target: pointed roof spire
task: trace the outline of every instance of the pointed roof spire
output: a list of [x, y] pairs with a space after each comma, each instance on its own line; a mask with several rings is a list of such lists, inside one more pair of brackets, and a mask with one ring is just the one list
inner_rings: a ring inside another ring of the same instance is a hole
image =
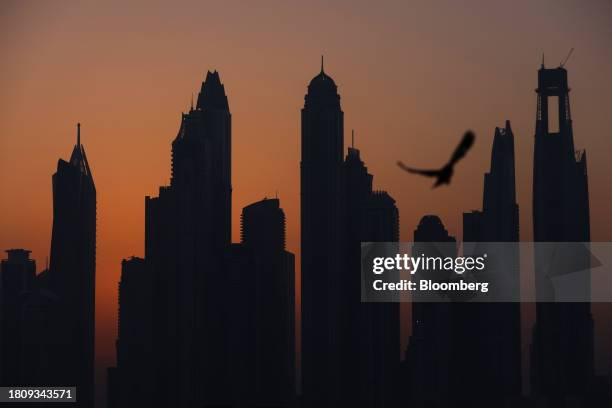
[[361, 162], [360, 157], [360, 152], [359, 150], [355, 148], [355, 132], [353, 128], [351, 131], [351, 143], [349, 147], [348, 148], [346, 159], [348, 161], [354, 161]]
[[542, 55], [541, 68], [544, 68], [545, 64], [545, 55], [543, 51]]
[[321, 73], [324, 73], [324, 55], [321, 55]]
[[73, 149], [69, 162], [72, 165], [78, 168], [82, 173], [91, 177], [91, 172], [87, 160], [84, 148], [81, 144], [80, 135], [81, 126], [80, 121], [77, 125], [77, 139], [76, 144]]
[[229, 111], [229, 107], [227, 98], [223, 84], [221, 83], [219, 74], [216, 70], [212, 72], [208, 71], [205, 79], [203, 83], [196, 102], [196, 109], [203, 109], [224, 110]]

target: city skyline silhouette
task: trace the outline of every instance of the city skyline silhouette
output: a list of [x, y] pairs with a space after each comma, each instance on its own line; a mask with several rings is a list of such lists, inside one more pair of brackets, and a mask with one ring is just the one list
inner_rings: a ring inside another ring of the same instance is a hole
[[[437, 213], [453, 236], [461, 236], [461, 212], [481, 207], [482, 175], [488, 169], [492, 129], [506, 118], [511, 119], [516, 140], [517, 199], [521, 207], [521, 237], [531, 238], [531, 163], [533, 146], [534, 74], [545, 49], [547, 65], [554, 67], [572, 45], [576, 51], [566, 68], [571, 72], [573, 116], [578, 147], [589, 150], [592, 240], [610, 240], [611, 221], [606, 213], [612, 196], [605, 153], [609, 151], [610, 116], [605, 114], [610, 84], [606, 74], [611, 66], [605, 39], [609, 28], [601, 24], [607, 9], [585, 8], [575, 23], [551, 39], [559, 21], [574, 21], [573, 8], [560, 7], [558, 16], [544, 16], [543, 7], [483, 8], [473, 19], [461, 14], [474, 24], [457, 29], [458, 22], [418, 6], [408, 14], [406, 9], [392, 7], [364, 20], [372, 24], [373, 36], [360, 35], [356, 19], [345, 22], [350, 42], [334, 33], [339, 32], [336, 18], [346, 8], [309, 16], [321, 23], [321, 30], [306, 40], [295, 34], [286, 35], [295, 42], [274, 46], [265, 30], [256, 33], [248, 44], [265, 44], [259, 54], [231, 49], [236, 41], [245, 41], [239, 24], [234, 36], [205, 44], [189, 39], [174, 52], [156, 31], [177, 33], [181, 39], [191, 38], [178, 28], [179, 23], [203, 34], [186, 13], [166, 10], [168, 16], [161, 24], [154, 13], [138, 20], [136, 7], [127, 6], [120, 17], [104, 11], [93, 19], [94, 9], [60, 10], [49, 20], [58, 23], [50, 26], [35, 9], [7, 10], [14, 18], [3, 27], [14, 41], [1, 43], [3, 52], [14, 57], [14, 65], [6, 67], [2, 102], [8, 108], [0, 113], [2, 184], [6, 192], [1, 204], [0, 249], [22, 247], [30, 250], [40, 270], [46, 264], [51, 236], [51, 192], [49, 179], [58, 157], [74, 144], [74, 123], [83, 122], [83, 142], [87, 146], [98, 189], [103, 192], [98, 198], [97, 298], [96, 298], [98, 379], [106, 375], [105, 368], [113, 363], [120, 259], [144, 255], [143, 196], [157, 194], [157, 185], [168, 184], [170, 163], [167, 144], [175, 135], [179, 112], [189, 108], [191, 93], [197, 89], [207, 68], [221, 70], [234, 110], [232, 242], [239, 242], [239, 218], [242, 208], [265, 197], [274, 197], [277, 190], [287, 217], [287, 250], [296, 254], [296, 272], [299, 278], [299, 110], [307, 81], [317, 70], [321, 51], [326, 54], [326, 69], [333, 73], [343, 98], [347, 129], [356, 128], [355, 144], [378, 184], [391, 191], [400, 212], [400, 240], [408, 241], [422, 214]], [[446, 161], [448, 153], [432, 146], [452, 145], [457, 141], [450, 136], [474, 127], [479, 139], [450, 188], [418, 201], [416, 195], [431, 193], [429, 180], [409, 180], [392, 164], [398, 156], [418, 166]], [[40, 50], [33, 39], [49, 38], [52, 53], [33, 65], [33, 56]], [[596, 345], [604, 369], [612, 366], [612, 352], [601, 341]], [[420, 25], [436, 16], [445, 27], [438, 35]], [[491, 33], [477, 50], [473, 45], [479, 37], [469, 26]], [[36, 26], [26, 33], [15, 24], [29, 16]], [[120, 50], [108, 51], [118, 38], [128, 39], [123, 43], [133, 57]], [[95, 32], [102, 25], [115, 26], [116, 32], [107, 38]], [[39, 111], [39, 120], [30, 120], [34, 100], [48, 108]], [[511, 29], [519, 16], [523, 22], [523, 32], [511, 35]], [[392, 14], [393, 9], [413, 23], [404, 27]], [[426, 148], [416, 151], [412, 138], [421, 136]], [[69, 38], [64, 27], [71, 26], [83, 34]], [[235, 17], [246, 24], [246, 32], [260, 11], [253, 18]], [[354, 5], [354, 16], [365, 16], [362, 5]], [[221, 31], [219, 24], [205, 30], [208, 36]], [[606, 339], [612, 338], [612, 331], [599, 327]], [[77, 36], [94, 45], [83, 49]], [[285, 8], [277, 11], [282, 15], [297, 18]], [[283, 32], [282, 22], [269, 25]], [[405, 345], [408, 333], [402, 328], [402, 343]], [[351, 44], [362, 42], [358, 53]], [[128, 28], [139, 27], [144, 35]], [[306, 24], [296, 19], [298, 29]], [[599, 306], [593, 312], [603, 317]]]
[[[108, 401], [111, 407], [129, 406], [145, 396], [157, 406], [304, 406], [398, 406], [407, 400], [394, 388], [415, 380], [426, 367], [437, 367], [424, 383], [434, 382], [430, 392], [443, 398], [436, 403], [481, 406], [521, 399], [521, 329], [519, 305], [421, 305], [413, 302], [413, 336], [404, 360], [399, 358], [401, 317], [399, 304], [359, 304], [359, 242], [399, 242], [399, 216], [394, 200], [385, 191], [373, 190], [372, 178], [353, 142], [344, 159], [343, 134], [344, 117], [335, 81], [324, 71], [323, 60], [320, 73], [309, 82], [302, 114], [302, 226], [302, 276], [301, 329], [297, 330], [304, 348], [296, 354], [293, 340], [266, 351], [266, 344], [295, 336], [295, 258], [282, 255], [285, 247], [285, 217], [276, 198], [245, 206], [241, 220], [241, 244], [231, 243], [231, 116], [225, 89], [217, 71], [207, 73], [196, 102], [181, 118], [178, 134], [172, 143], [172, 166], [170, 186], [160, 186], [158, 197], [146, 197], [145, 259], [134, 258], [122, 261], [121, 302], [119, 334], [117, 367], [108, 369]], [[75, 147], [69, 161], [60, 160], [54, 177], [54, 228], [50, 266], [22, 289], [50, 299], [45, 306], [35, 297], [24, 302], [9, 296], [9, 323], [22, 310], [35, 312], [84, 330], [84, 349], [72, 349], [86, 358], [71, 361], [93, 361], [93, 301], [92, 272], [79, 273], [95, 263], [95, 229], [96, 207], [92, 171], [81, 143], [81, 126], [79, 122]], [[563, 200], [571, 212], [586, 211], [586, 215], [558, 231], [560, 221], [547, 221], [556, 230], [538, 233], [539, 240], [590, 240], [585, 152], [574, 157], [566, 69], [546, 69], [543, 64], [539, 72], [536, 149], [567, 141], [572, 149], [556, 149], [546, 157], [552, 167], [537, 157], [533, 164], [564, 180], [586, 194]], [[503, 129], [495, 128], [490, 171], [484, 175], [483, 210], [464, 213], [464, 239], [471, 241], [519, 241], [518, 208], [515, 197], [514, 136], [508, 120]], [[538, 305], [530, 365], [531, 396], [543, 395], [552, 404], [565, 404], [569, 398], [595, 402], [606, 396], [593, 393], [595, 369], [585, 356], [594, 354], [594, 334], [585, 332], [571, 364], [584, 364], [585, 373], [569, 367], [575, 389], [557, 384], [541, 386], [553, 376], [535, 365], [555, 358], [554, 349], [541, 354], [556, 341], [541, 329], [561, 322], [550, 312], [579, 312], [585, 304]], [[65, 373], [41, 364], [33, 377], [28, 370], [60, 344], [72, 344], [59, 336], [56, 343], [41, 339], [40, 359], [20, 359], [15, 377], [3, 371], [3, 379], [24, 385], [36, 381], [75, 381], [93, 374], [93, 366], [64, 365]], [[488, 361], [493, 355], [483, 354], [481, 364], [458, 357], [470, 348], [483, 353], [493, 344], [499, 344], [501, 355], [507, 356], [499, 368], [509, 373], [496, 379], [495, 370], [487, 374]], [[437, 216], [424, 216], [414, 236], [415, 241], [448, 240], [453, 241]], [[480, 393], [466, 385], [435, 382], [446, 375], [458, 376], [469, 365], [474, 370], [470, 378], [481, 376], [489, 393]], [[20, 325], [32, 328], [2, 343], [37, 349], [36, 335], [45, 331], [26, 319]], [[543, 211], [560, 190], [540, 191], [542, 185], [551, 190], [556, 184], [539, 182], [535, 177], [534, 196]], [[548, 92], [559, 96], [558, 134], [549, 133]], [[453, 339], [454, 347], [442, 343], [435, 348], [447, 350], [447, 358], [435, 357], [422, 346], [437, 338]], [[411, 387], [415, 406], [428, 406], [431, 402], [425, 389]], [[3, 265], [29, 261], [29, 251], [12, 250]], [[85, 407], [93, 402], [93, 381], [79, 385]], [[284, 348], [284, 377], [262, 368], [279, 359]], [[278, 395], [273, 384], [301, 371], [302, 386], [292, 379]], [[567, 152], [579, 170], [554, 170]], [[426, 325], [432, 318], [449, 332], [437, 333]], [[272, 335], [271, 326], [285, 320], [283, 334]], [[18, 291], [12, 279], [3, 291]], [[541, 225], [539, 210], [534, 212], [534, 225]], [[278, 318], [270, 320], [274, 310], [284, 310]], [[84, 316], [69, 314], [69, 310], [83, 310]], [[236, 290], [235, 300], [222, 288]], [[584, 324], [594, 326], [589, 311]], [[150, 283], [139, 287], [127, 279]], [[267, 287], [276, 288], [267, 294], [258, 294]], [[261, 271], [247, 278], [247, 270]], [[73, 301], [84, 302], [81, 306], [67, 305]], [[276, 307], [269, 303], [280, 294]], [[306, 363], [295, 365], [297, 355]], [[363, 396], [353, 389], [359, 383]], [[136, 384], [134, 378], [149, 378]], [[326, 283], [320, 284], [322, 270]]]

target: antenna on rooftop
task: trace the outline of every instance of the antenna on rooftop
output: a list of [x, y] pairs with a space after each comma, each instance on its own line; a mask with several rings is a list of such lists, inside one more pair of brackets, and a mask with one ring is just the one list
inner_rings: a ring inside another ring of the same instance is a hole
[[574, 50], [574, 48], [572, 47], [569, 52], [565, 59], [561, 62], [559, 67], [561, 68], [565, 67], [564, 66], [567, 62], [571, 56]]

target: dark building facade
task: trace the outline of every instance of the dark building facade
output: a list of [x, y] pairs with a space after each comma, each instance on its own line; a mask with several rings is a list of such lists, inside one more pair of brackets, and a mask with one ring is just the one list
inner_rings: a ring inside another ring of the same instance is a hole
[[358, 407], [384, 407], [395, 406], [397, 394], [397, 377], [399, 370], [399, 350], [400, 338], [399, 303], [361, 303], [361, 242], [399, 242], [399, 213], [393, 199], [386, 191], [373, 191], [373, 178], [360, 156], [360, 151], [354, 147], [349, 147], [344, 163], [344, 183], [346, 226], [346, 235], [344, 241], [346, 258], [343, 285], [335, 291], [344, 296], [342, 305], [344, 317], [340, 323], [342, 329], [351, 340], [344, 344], [345, 359], [342, 363], [344, 369], [342, 374], [343, 390], [351, 390], [342, 397], [346, 405]]
[[240, 280], [249, 286], [240, 292], [246, 293], [243, 299], [248, 303], [235, 312], [233, 320], [243, 319], [246, 310], [251, 309], [250, 317], [254, 323], [247, 325], [254, 330], [238, 334], [247, 340], [254, 356], [251, 381], [254, 393], [252, 406], [261, 407], [294, 407], [296, 395], [295, 376], [295, 256], [285, 250], [285, 216], [278, 199], [265, 199], [245, 207], [242, 212], [241, 235], [241, 245], [246, 249], [246, 255], [251, 262], [252, 268], [241, 270], [242, 274], [254, 274], [253, 280]]
[[91, 171], [84, 148], [80, 141], [80, 123], [77, 130], [77, 142], [68, 161], [58, 160], [57, 170], [52, 179], [53, 189], [53, 222], [49, 270], [38, 277], [40, 281], [40, 297], [32, 299], [31, 308], [34, 316], [39, 316], [43, 311], [40, 306], [46, 303], [45, 298], [51, 298], [49, 313], [54, 324], [48, 329], [53, 331], [53, 339], [48, 340], [49, 359], [48, 364], [49, 378], [44, 383], [50, 385], [76, 385], [78, 394], [75, 406], [92, 407], [94, 402], [95, 273], [96, 265], [96, 190]]
[[[160, 187], [158, 196], [145, 198], [145, 258], [124, 261], [120, 293], [120, 321], [117, 348], [117, 366], [109, 369], [109, 401], [112, 406], [123, 407], [149, 400], [150, 406], [165, 407], [257, 407], [293, 407], [296, 401], [295, 336], [295, 256], [285, 250], [285, 216], [278, 199], [264, 200], [244, 208], [242, 220], [242, 243], [231, 244], [231, 116], [225, 91], [217, 72], [208, 72], [195, 106], [182, 116], [179, 132], [172, 144], [172, 172], [170, 185]], [[139, 398], [142, 392], [150, 394]]]
[[[547, 69], [543, 64], [538, 73], [537, 104], [534, 151], [533, 180], [533, 216], [534, 242], [590, 242], [590, 231], [588, 183], [586, 153], [575, 149], [570, 108], [567, 70], [562, 67]], [[536, 308], [536, 322], [534, 327], [531, 354], [531, 391], [533, 395], [546, 398], [551, 406], [562, 407], [587, 398], [593, 377], [593, 321], [589, 302], [551, 303], [538, 302]], [[545, 275], [538, 274], [536, 278], [536, 292], [539, 297], [547, 295], [550, 290], [550, 283]], [[588, 298], [590, 291], [590, 280], [586, 277], [574, 283], [574, 291], [582, 293]], [[535, 258], [536, 266], [546, 264], [548, 254], [541, 250], [536, 250]]]
[[33, 288], [36, 275], [36, 262], [29, 258], [31, 251], [23, 249], [8, 249], [7, 258], [2, 260], [0, 266], [0, 386], [23, 385], [23, 379], [21, 375], [21, 364], [23, 357], [23, 333], [25, 329], [23, 323], [23, 298]]
[[343, 161], [344, 127], [340, 99], [335, 82], [321, 66], [321, 71], [309, 84], [302, 113], [301, 210], [302, 286], [302, 362], [303, 404], [308, 407], [340, 406], [384, 407], [393, 405], [395, 401], [394, 386], [399, 367], [399, 304], [361, 303], [361, 242], [397, 242], [399, 238], [399, 215], [395, 202], [387, 192], [372, 190], [373, 178], [361, 159], [359, 150], [351, 146]]
[[117, 361], [117, 366], [109, 371], [109, 378], [108, 385], [110, 398], [107, 405], [111, 408], [142, 406], [152, 406], [152, 396], [150, 390], [150, 385], [153, 381], [152, 362], [154, 358], [152, 346], [153, 338], [152, 334], [153, 322], [152, 308], [153, 304], [152, 289], [152, 281], [147, 273], [145, 261], [141, 258], [133, 257], [122, 261], [119, 288], [118, 336], [116, 343]]
[[486, 253], [495, 259], [495, 270], [491, 265], [486, 272], [490, 274], [487, 280], [500, 298], [507, 299], [507, 302], [487, 303], [459, 303], [453, 305], [456, 314], [454, 339], [463, 353], [456, 356], [455, 360], [459, 367], [463, 367], [464, 374], [456, 383], [460, 384], [455, 395], [463, 405], [475, 407], [501, 405], [518, 400], [522, 395], [521, 370], [521, 340], [519, 262], [518, 244], [519, 238], [519, 209], [516, 199], [514, 145], [514, 137], [510, 122], [506, 121], [504, 128], [496, 128], [493, 140], [490, 171], [484, 174], [483, 210], [463, 214], [464, 255], [476, 249], [479, 254]]
[[226, 281], [224, 261], [229, 254], [231, 241], [231, 116], [224, 87], [216, 70], [207, 74], [197, 99], [197, 105], [182, 117], [179, 131], [172, 144], [172, 172], [170, 186], [160, 188], [158, 197], [145, 199], [145, 260], [153, 281], [154, 313], [155, 318], [153, 330], [156, 378], [154, 390], [155, 402], [161, 406], [187, 407], [225, 405], [230, 397], [229, 360], [227, 305], [230, 295], [224, 292]]
[[[402, 383], [406, 384], [405, 397], [411, 407], [420, 408], [454, 406], [453, 394], [454, 384], [458, 379], [456, 370], [457, 366], [453, 360], [455, 353], [453, 346], [453, 319], [454, 305], [450, 303], [435, 303], [419, 302], [413, 299], [412, 306], [412, 329], [402, 369], [403, 375]], [[413, 256], [456, 256], [457, 252], [456, 239], [448, 233], [439, 217], [435, 215], [427, 215], [422, 217], [413, 235]], [[439, 271], [435, 271], [437, 279]]]
[[346, 332], [341, 331], [344, 300], [337, 289], [342, 283], [344, 264], [344, 237], [343, 160], [343, 135], [344, 117], [336, 85], [332, 78], [325, 73], [322, 65], [320, 73], [311, 80], [301, 114], [301, 266], [302, 288], [302, 365], [303, 399], [306, 406], [318, 407], [337, 406], [341, 404], [343, 374], [344, 346], [355, 340], [346, 336]]
[[92, 407], [94, 403], [95, 270], [96, 266], [96, 190], [84, 147], [80, 141], [80, 123], [77, 127], [77, 140], [69, 160], [58, 159], [57, 170], [52, 178], [53, 204], [53, 219], [50, 260], [49, 267], [36, 276], [34, 261], [28, 259], [29, 250], [10, 250], [8, 259], [3, 261], [0, 288], [2, 292], [4, 314], [3, 325], [11, 324], [9, 335], [2, 330], [3, 346], [10, 346], [9, 350], [2, 348], [3, 356], [9, 351], [10, 357], [0, 365], [0, 373], [10, 369], [10, 380], [5, 375], [1, 382], [8, 381], [12, 385], [35, 386], [73, 386], [77, 388], [76, 403], [66, 403], [75, 407]]
[[463, 214], [463, 236], [464, 242], [517, 242], [519, 238], [519, 223], [518, 219], [519, 213], [516, 197], [515, 176], [514, 141], [514, 136], [511, 128], [510, 121], [506, 121], [504, 129], [496, 126], [493, 141], [490, 171], [484, 175], [483, 210]]
[[[519, 294], [519, 260], [518, 255], [519, 225], [515, 186], [514, 139], [509, 120], [503, 128], [496, 128], [493, 140], [490, 171], [484, 174], [483, 209], [465, 213], [463, 219], [463, 255], [489, 254], [496, 262], [486, 270], [493, 290], [500, 289], [499, 296], [510, 301], [505, 303], [457, 302], [432, 303], [420, 302], [415, 298], [412, 304], [412, 333], [407, 351], [404, 369], [405, 379], [410, 385], [409, 399], [415, 407], [443, 406], [466, 407], [483, 407], [512, 405], [521, 401], [522, 390], [521, 375], [521, 328]], [[458, 249], [455, 238], [450, 236], [437, 216], [424, 216], [414, 233], [413, 255], [456, 256]], [[455, 277], [453, 273], [435, 271], [427, 276], [439, 281], [446, 281]]]
[[254, 303], [256, 295], [254, 289], [256, 285], [257, 277], [252, 251], [241, 243], [233, 243], [226, 258], [228, 287], [232, 294], [228, 315], [230, 320], [229, 331], [230, 352], [228, 361], [231, 378], [231, 406], [239, 408], [254, 407], [258, 398], [256, 376], [258, 365], [258, 359], [256, 354], [257, 344], [256, 339], [257, 333], [266, 329], [257, 327], [257, 311]]

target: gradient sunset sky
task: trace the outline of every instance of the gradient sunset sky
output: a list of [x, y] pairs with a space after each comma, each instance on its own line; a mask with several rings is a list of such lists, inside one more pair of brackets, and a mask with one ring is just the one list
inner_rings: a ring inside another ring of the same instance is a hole
[[[59, 157], [67, 159], [76, 140], [76, 122], [82, 122], [82, 137], [98, 192], [97, 275], [97, 349], [100, 366], [113, 364], [116, 329], [117, 291], [121, 258], [144, 254], [144, 196], [157, 194], [157, 188], [170, 182], [170, 144], [178, 130], [181, 112], [188, 109], [193, 92], [196, 96], [207, 70], [218, 70], [228, 95], [233, 121], [233, 235], [239, 239], [239, 215], [243, 206], [277, 193], [287, 216], [287, 247], [299, 256], [299, 199], [300, 113], [307, 84], [319, 71], [320, 55], [325, 54], [325, 70], [337, 82], [345, 115], [346, 145], [350, 144], [350, 129], [355, 129], [356, 145], [374, 178], [375, 188], [388, 190], [400, 208], [401, 239], [408, 242], [422, 214], [438, 214], [452, 234], [461, 238], [461, 213], [482, 206], [483, 173], [488, 170], [494, 128], [511, 119], [516, 144], [518, 197], [521, 215], [521, 239], [531, 240], [531, 184], [537, 77], [543, 51], [547, 67], [557, 67], [572, 47], [576, 47], [568, 66], [576, 148], [587, 149], [593, 241], [612, 241], [612, 1], [450, 1], [424, 1], [190, 2], [1, 1], [0, 11], [0, 250], [17, 247], [30, 248], [41, 270], [49, 253], [52, 218], [51, 178]], [[418, 167], [433, 167], [447, 160], [463, 132], [470, 127], [478, 134], [475, 147], [459, 166], [452, 186], [431, 190], [431, 181], [405, 174], [394, 165], [398, 159]], [[601, 345], [612, 342], [611, 313], [606, 324], [597, 326], [599, 359], [612, 369], [612, 350]]]

